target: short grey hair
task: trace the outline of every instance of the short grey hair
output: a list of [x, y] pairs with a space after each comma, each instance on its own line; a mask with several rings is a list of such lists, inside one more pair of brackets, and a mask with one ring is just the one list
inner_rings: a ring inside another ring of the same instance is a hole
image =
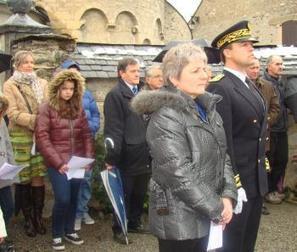
[[153, 70], [158, 69], [162, 70], [161, 68], [161, 64], [156, 64], [152, 65], [146, 68], [145, 75], [147, 77], [151, 77], [152, 75]]
[[281, 58], [282, 60], [282, 57], [278, 55], [271, 55], [267, 58], [266, 65], [266, 66], [270, 65], [273, 61], [275, 58]]
[[163, 59], [162, 68], [165, 85], [172, 85], [170, 78], [175, 78], [179, 80], [180, 78], [181, 73], [185, 66], [189, 63], [192, 58], [198, 58], [202, 60], [206, 63], [207, 63], [207, 57], [203, 49], [198, 46], [197, 46], [192, 43], [183, 43], [172, 48], [166, 53]]

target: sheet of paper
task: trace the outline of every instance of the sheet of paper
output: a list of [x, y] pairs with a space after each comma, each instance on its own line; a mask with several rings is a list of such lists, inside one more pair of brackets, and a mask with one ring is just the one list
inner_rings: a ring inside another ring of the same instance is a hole
[[15, 178], [20, 171], [26, 167], [25, 165], [15, 165], [9, 164], [5, 162], [0, 168], [0, 179], [3, 180], [11, 180]]
[[93, 160], [95, 159], [79, 157], [75, 156], [72, 156], [68, 163], [69, 170], [66, 173], [68, 180], [73, 179], [71, 178], [76, 178], [80, 179], [84, 178], [85, 171], [85, 167], [95, 161]]
[[18, 177], [15, 178], [10, 180], [1, 180], [0, 178], [0, 189], [5, 187], [7, 186], [11, 186], [13, 184], [18, 183], [20, 182]]
[[209, 251], [217, 249], [222, 247], [223, 245], [223, 226], [221, 225], [216, 224], [211, 221], [210, 228], [208, 244], [207, 251]]

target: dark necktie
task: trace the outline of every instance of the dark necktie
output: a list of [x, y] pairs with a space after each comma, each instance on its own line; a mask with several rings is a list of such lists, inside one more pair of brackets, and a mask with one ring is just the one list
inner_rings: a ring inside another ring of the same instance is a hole
[[132, 89], [133, 94], [136, 95], [138, 93], [138, 89], [137, 86], [133, 86]]
[[250, 90], [256, 98], [258, 101], [262, 106], [265, 111], [265, 103], [262, 97], [257, 90], [254, 83], [248, 78], [246, 78], [245, 81], [247, 85], [248, 85]]

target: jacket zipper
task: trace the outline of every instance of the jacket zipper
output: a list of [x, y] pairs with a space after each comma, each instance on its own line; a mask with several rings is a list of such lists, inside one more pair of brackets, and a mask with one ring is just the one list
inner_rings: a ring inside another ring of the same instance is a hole
[[71, 119], [69, 120], [70, 128], [70, 134], [71, 148], [71, 153], [70, 153], [72, 157], [73, 153], [74, 142], [73, 131], [73, 123]]

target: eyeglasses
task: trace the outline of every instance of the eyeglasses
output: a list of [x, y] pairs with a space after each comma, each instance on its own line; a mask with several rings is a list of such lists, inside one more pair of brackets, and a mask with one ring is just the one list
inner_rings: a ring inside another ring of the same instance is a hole
[[160, 75], [154, 75], [156, 76], [151, 76], [151, 78], [162, 78], [164, 76]]

